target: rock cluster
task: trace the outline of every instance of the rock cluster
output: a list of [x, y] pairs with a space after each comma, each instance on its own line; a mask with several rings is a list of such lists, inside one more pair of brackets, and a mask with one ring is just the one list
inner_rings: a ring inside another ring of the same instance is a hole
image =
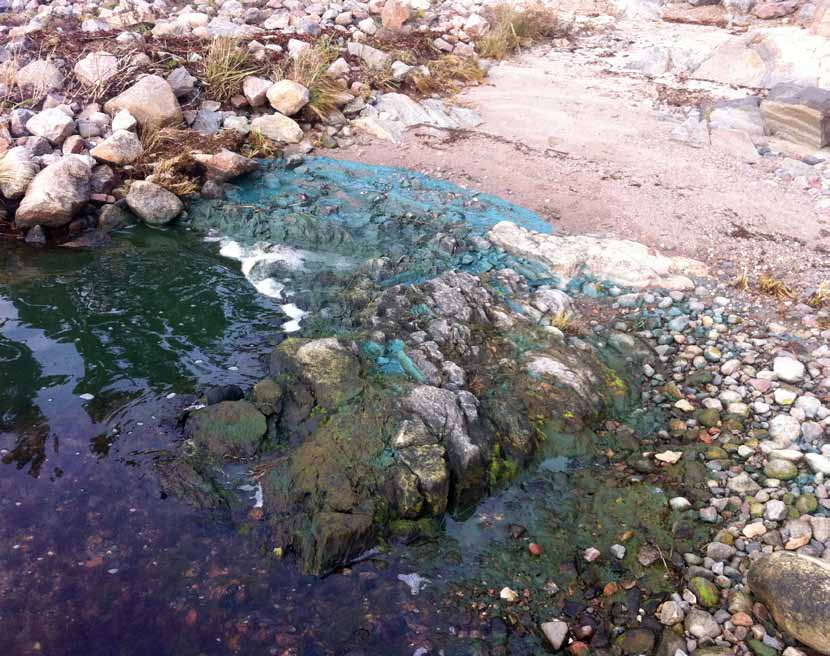
[[[105, 8], [98, 3], [50, 3], [34, 7], [16, 0], [10, 6], [22, 19], [16, 27], [0, 26], [4, 44], [0, 49], [3, 72], [0, 92], [22, 103], [0, 119], [0, 161], [3, 198], [10, 203], [9, 220], [16, 214], [19, 200], [23, 210], [13, 225], [21, 234], [35, 226], [50, 238], [63, 239], [95, 224], [105, 205], [117, 203], [120, 209], [134, 211], [138, 194], [153, 187], [135, 185], [127, 202], [127, 186], [152, 174], [155, 166], [169, 167], [165, 159], [193, 154], [197, 160], [226, 148], [267, 155], [290, 145], [296, 152], [308, 152], [315, 144], [330, 147], [350, 144], [360, 131], [397, 141], [405, 129], [416, 124], [446, 129], [478, 124], [474, 114], [432, 100], [424, 106], [400, 93], [386, 94], [372, 82], [389, 68], [401, 90], [413, 88], [414, 76], [429, 78], [431, 62], [448, 53], [457, 58], [475, 58], [475, 41], [490, 29], [485, 7], [479, 3], [433, 5], [419, 0], [379, 0], [301, 5], [291, 2], [244, 8], [237, 0], [173, 7], [160, 3], [121, 2]], [[206, 61], [218, 39], [232, 39], [232, 47], [244, 52], [252, 74], [238, 77], [228, 95], [213, 88]], [[169, 172], [148, 180], [180, 196], [203, 190], [209, 198], [221, 194], [224, 182], [191, 167], [185, 184]], [[43, 197], [46, 182], [54, 183], [67, 167], [74, 170], [70, 196], [61, 203]], [[382, 49], [391, 37], [410, 41], [418, 66], [395, 60]], [[33, 175], [73, 155], [88, 158], [87, 181], [80, 180], [80, 164], [65, 164], [43, 176], [26, 192]], [[39, 43], [54, 31], [60, 44], [53, 56], [41, 58]], [[159, 135], [171, 130], [166, 138], [182, 144], [179, 152], [159, 151]], [[150, 33], [139, 33], [126, 26], [149, 23]], [[182, 39], [195, 39], [184, 53]], [[324, 91], [310, 86], [322, 79]], [[326, 70], [310, 73], [322, 61]]]
[[[264, 517], [274, 543], [295, 550], [308, 572], [323, 573], [349, 562], [389, 533], [419, 531], [424, 522], [476, 501], [507, 472], [529, 461], [536, 449], [534, 425], [527, 419], [583, 425], [602, 415], [610, 398], [621, 391], [608, 385], [608, 369], [590, 352], [574, 351], [562, 343], [551, 325], [539, 348], [524, 356], [517, 371], [492, 353], [505, 348], [500, 336], [546, 331], [523, 315], [544, 316], [539, 307], [556, 312], [569, 304], [565, 293], [543, 288], [532, 294], [520, 276], [508, 269], [483, 277], [451, 271], [419, 285], [397, 285], [380, 294], [361, 323], [365, 332], [363, 340], [289, 338], [276, 348], [270, 358], [270, 377], [254, 388], [251, 401], [223, 402], [192, 413], [186, 428], [195, 449], [184, 457], [200, 476], [213, 476], [206, 461], [260, 456], [257, 467], [268, 472], [262, 479]], [[474, 395], [481, 377], [503, 379], [508, 389], [502, 399]], [[489, 286], [497, 280], [500, 288], [511, 290], [512, 308], [498, 301]], [[251, 421], [230, 422], [225, 418], [243, 411], [263, 420]], [[273, 387], [277, 401], [263, 401], [260, 389]], [[268, 434], [263, 442], [265, 419], [251, 404], [267, 416]], [[546, 400], [541, 404], [536, 394], [544, 388]]]

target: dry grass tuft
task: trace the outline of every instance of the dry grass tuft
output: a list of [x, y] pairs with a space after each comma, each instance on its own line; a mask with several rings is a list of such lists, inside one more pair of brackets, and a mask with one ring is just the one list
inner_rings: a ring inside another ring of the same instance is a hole
[[814, 309], [820, 309], [830, 304], [830, 281], [822, 281], [807, 301], [807, 304]]
[[477, 59], [460, 57], [453, 55], [446, 55], [435, 60], [428, 62], [427, 67], [429, 74], [414, 71], [411, 76], [412, 83], [419, 92], [425, 95], [436, 93], [455, 93], [464, 85], [483, 82], [485, 74], [481, 68]]
[[781, 281], [774, 278], [768, 275], [762, 275], [759, 281], [759, 290], [763, 293], [772, 297], [780, 301], [787, 300], [791, 300], [796, 297], [791, 290]]
[[185, 196], [197, 193], [201, 187], [200, 180], [204, 172], [203, 165], [194, 160], [190, 152], [186, 151], [180, 155], [162, 160], [155, 165], [152, 177], [153, 182], [179, 196]]
[[733, 282], [733, 287], [739, 290], [744, 292], [748, 291], [750, 287], [748, 271], [746, 267], [740, 273]]
[[327, 72], [330, 65], [339, 56], [339, 49], [331, 37], [323, 37], [312, 47], [303, 50], [284, 67], [275, 70], [275, 79], [290, 79], [306, 87], [309, 91], [309, 102], [306, 108], [320, 119], [327, 117], [341, 105], [345, 91], [335, 78]]
[[221, 102], [225, 102], [240, 92], [243, 79], [248, 76], [260, 73], [262, 68], [251, 56], [249, 52], [234, 39], [226, 37], [217, 37], [213, 41], [205, 54], [200, 70], [200, 77], [210, 96]]
[[536, 4], [521, 8], [505, 3], [494, 6], [490, 11], [488, 17], [491, 26], [489, 31], [477, 41], [477, 50], [481, 56], [500, 60], [541, 39], [569, 36], [571, 26], [561, 22], [556, 11], [541, 4]]
[[571, 311], [561, 311], [551, 316], [549, 323], [553, 327], [557, 328], [563, 333], [567, 335], [580, 335], [584, 332], [583, 327], [576, 316]]
[[242, 147], [242, 154], [247, 157], [254, 159], [261, 158], [267, 158], [269, 159], [277, 157], [281, 152], [278, 144], [258, 132], [253, 131], [248, 134], [248, 142]]

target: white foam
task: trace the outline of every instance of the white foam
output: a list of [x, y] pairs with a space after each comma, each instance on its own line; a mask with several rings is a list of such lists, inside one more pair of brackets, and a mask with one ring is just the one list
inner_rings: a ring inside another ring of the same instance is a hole
[[279, 263], [290, 269], [302, 269], [308, 253], [283, 245], [271, 245], [260, 243], [250, 246], [244, 246], [238, 242], [228, 239], [222, 239], [219, 253], [225, 257], [239, 261], [243, 275], [250, 281], [259, 292], [272, 298], [282, 299], [285, 286], [271, 277], [267, 275], [267, 270], [263, 265], [275, 263]]
[[[329, 267], [337, 269], [347, 269], [355, 266], [355, 262], [349, 258], [331, 253], [320, 253], [306, 251], [279, 244], [258, 243], [251, 246], [246, 246], [234, 240], [210, 235], [204, 241], [220, 241], [220, 255], [240, 262], [242, 273], [259, 293], [274, 299], [283, 299], [291, 294], [284, 284], [268, 274], [268, 264], [278, 263], [288, 269], [301, 270], [307, 262], [323, 263]], [[281, 326], [285, 332], [295, 332], [300, 330], [301, 321], [308, 313], [291, 302], [280, 306], [282, 310], [290, 319]]]

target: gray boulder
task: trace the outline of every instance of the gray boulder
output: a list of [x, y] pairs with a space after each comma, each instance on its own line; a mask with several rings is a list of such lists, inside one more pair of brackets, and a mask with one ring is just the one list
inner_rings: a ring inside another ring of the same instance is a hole
[[303, 85], [291, 80], [285, 79], [277, 82], [270, 87], [267, 92], [267, 98], [272, 107], [281, 113], [287, 116], [293, 115], [300, 111], [309, 101], [309, 90]]
[[92, 87], [105, 84], [118, 74], [118, 58], [107, 52], [102, 51], [100, 52], [91, 52], [81, 59], [76, 63], [73, 70], [77, 79], [86, 87]]
[[109, 137], [100, 143], [89, 152], [96, 159], [107, 163], [119, 165], [130, 164], [139, 158], [143, 153], [143, 148], [141, 142], [135, 133], [125, 130], [117, 130]]
[[179, 215], [183, 209], [183, 203], [175, 194], [154, 183], [146, 181], [136, 181], [131, 184], [126, 199], [127, 204], [132, 211], [146, 223], [153, 225], [163, 225], [169, 223]]
[[830, 145], [830, 90], [820, 89], [816, 87], [805, 87], [794, 84], [787, 83], [777, 85], [771, 89], [767, 99], [761, 103], [761, 110], [768, 133], [793, 142], [817, 149]]
[[64, 82], [64, 76], [53, 62], [46, 60], [35, 60], [18, 70], [15, 76], [15, 82], [25, 96], [34, 97], [41, 97], [52, 91], [58, 91], [62, 89]]
[[252, 131], [276, 142], [289, 143], [299, 143], [303, 137], [303, 133], [300, 127], [295, 121], [288, 117], [278, 113], [275, 114], [259, 116], [252, 121], [251, 126]]
[[38, 168], [32, 159], [31, 153], [24, 146], [18, 146], [8, 150], [0, 160], [0, 169], [3, 173], [0, 177], [0, 192], [6, 199], [16, 199], [22, 197], [30, 183], [37, 173]]
[[32, 180], [15, 215], [15, 222], [18, 227], [27, 228], [36, 225], [58, 227], [67, 224], [90, 198], [90, 178], [92, 168], [88, 157], [77, 155], [69, 155], [43, 169]]
[[26, 126], [27, 130], [32, 134], [46, 139], [53, 145], [61, 145], [65, 139], [74, 133], [75, 127], [73, 119], [65, 112], [61, 109], [55, 107], [42, 111], [35, 115], [27, 121]]

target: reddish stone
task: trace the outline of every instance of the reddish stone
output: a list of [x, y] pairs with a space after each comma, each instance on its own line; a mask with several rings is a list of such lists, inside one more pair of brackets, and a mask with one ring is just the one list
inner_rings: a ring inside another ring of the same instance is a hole
[[540, 556], [543, 551], [541, 546], [536, 543], [530, 543], [528, 547], [529, 553], [534, 556]]
[[753, 10], [753, 14], [759, 18], [764, 19], [772, 19], [787, 16], [795, 12], [799, 5], [799, 0], [784, 0], [780, 2], [767, 2], [756, 5]]
[[239, 109], [248, 106], [248, 100], [242, 95], [236, 95], [230, 98], [230, 102], [231, 106], [235, 109]]
[[387, 0], [381, 12], [381, 20], [384, 27], [391, 30], [399, 30], [410, 16], [410, 9], [399, 0]]
[[588, 645], [586, 643], [579, 641], [575, 641], [569, 645], [569, 652], [574, 656], [586, 656], [590, 653]]
[[737, 626], [747, 627], [751, 627], [754, 623], [751, 617], [747, 613], [743, 612], [736, 612], [732, 617], [732, 623]]

